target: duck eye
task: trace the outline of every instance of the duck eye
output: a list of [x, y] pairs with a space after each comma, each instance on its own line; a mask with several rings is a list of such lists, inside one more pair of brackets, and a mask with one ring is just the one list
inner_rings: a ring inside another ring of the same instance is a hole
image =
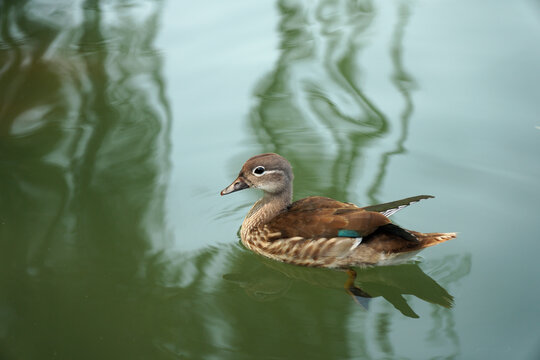
[[254, 169], [253, 170], [253, 174], [257, 176], [260, 176], [264, 174], [265, 170], [266, 169], [262, 166], [259, 166]]

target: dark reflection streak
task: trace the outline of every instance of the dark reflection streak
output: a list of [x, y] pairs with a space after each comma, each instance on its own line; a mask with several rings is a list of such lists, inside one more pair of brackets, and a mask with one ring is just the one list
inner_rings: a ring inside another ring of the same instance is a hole
[[105, 96], [106, 92], [106, 82], [96, 80], [106, 78], [105, 62], [101, 59], [106, 59], [108, 51], [105, 46], [98, 52], [87, 49], [87, 44], [103, 44], [104, 38], [101, 32], [101, 18], [99, 8], [99, 0], [88, 0], [82, 5], [84, 18], [83, 25], [83, 33], [79, 45], [79, 49], [87, 64], [88, 78], [91, 83], [90, 93], [93, 97], [84, 99], [82, 114], [91, 118], [83, 119], [92, 124], [92, 132], [91, 137], [87, 142], [84, 157], [80, 164], [80, 173], [81, 193], [88, 194], [89, 185], [92, 181], [95, 170], [97, 153], [104, 140], [104, 135], [110, 125], [107, 121], [100, 121], [94, 116], [96, 108], [105, 113], [111, 113], [112, 109]]
[[[378, 132], [386, 132], [388, 119], [386, 117], [359, 87], [355, 84], [350, 75], [346, 73], [353, 70], [348, 68], [355, 58], [359, 50], [352, 42], [353, 38], [347, 46], [348, 50], [339, 61], [334, 64], [332, 59], [326, 59], [325, 65], [330, 75], [336, 83], [341, 85], [343, 89], [350, 89], [357, 98], [357, 102], [368, 114], [365, 119], [355, 119], [341, 112], [340, 109], [331, 102], [323, 98], [333, 110], [343, 121], [358, 125], [365, 123], [374, 125]], [[367, 28], [371, 21], [357, 31], [359, 33]], [[327, 127], [331, 130], [333, 126]], [[325, 119], [329, 121], [332, 119]]]
[[[1, 65], [0, 80], [4, 83], [11, 83], [13, 87], [22, 82], [22, 79], [17, 79], [15, 74], [11, 75], [9, 71], [12, 65], [21, 63], [22, 53], [23, 50], [16, 45], [17, 41], [11, 33], [10, 28], [19, 28], [19, 9], [23, 7], [26, 1], [21, 1], [14, 4], [10, 2], [0, 2], [0, 41], [2, 42], [0, 50], [12, 50], [10, 51], [0, 51], [0, 67]], [[12, 104], [16, 93], [15, 91], [0, 91], [0, 119], [6, 118], [6, 113], [10, 104]], [[0, 121], [0, 138], [9, 134], [10, 123], [6, 121]], [[3, 146], [3, 142], [0, 142], [0, 150]]]
[[[431, 342], [436, 343], [440, 341], [441, 329], [443, 329], [442, 334], [453, 343], [455, 349], [460, 349], [460, 344], [459, 337], [456, 331], [456, 324], [454, 319], [451, 315], [446, 313], [440, 309], [434, 307], [430, 316], [434, 319], [432, 329], [428, 338]], [[448, 359], [452, 359], [459, 358], [459, 351], [455, 350], [454, 353], [447, 356]]]
[[410, 93], [414, 85], [414, 81], [411, 75], [408, 74], [403, 65], [403, 44], [405, 29], [409, 21], [410, 15], [410, 5], [404, 2], [399, 4], [398, 17], [398, 21], [395, 27], [393, 39], [390, 52], [392, 63], [394, 66], [394, 73], [391, 78], [392, 82], [403, 97], [405, 102], [405, 107], [401, 114], [400, 119], [401, 120], [400, 135], [396, 143], [396, 149], [382, 154], [382, 161], [377, 174], [372, 184], [368, 189], [369, 199], [376, 203], [376, 195], [385, 177], [388, 163], [393, 155], [400, 154], [405, 151], [404, 144], [407, 138], [410, 118], [414, 109], [412, 98]]
[[[343, 177], [343, 183], [348, 185], [352, 182], [355, 172], [354, 166], [351, 166], [357, 158], [361, 156], [361, 151], [358, 149], [361, 147], [354, 146], [353, 140], [351, 140], [353, 145], [347, 148], [343, 147], [340, 147], [337, 158], [338, 161], [335, 162], [332, 170], [334, 174], [341, 174]], [[334, 191], [338, 194], [338, 198], [343, 199], [349, 199], [349, 190], [350, 186], [342, 186], [338, 183], [333, 187]]]
[[[266, 144], [267, 152], [283, 153], [283, 150], [281, 144], [278, 140], [279, 136], [275, 134], [271, 126], [268, 126], [266, 122], [262, 120], [263, 118], [263, 114], [261, 114], [262, 109], [261, 109], [255, 113], [255, 115], [260, 125], [259, 129], [262, 128], [264, 131], [264, 135], [268, 136], [272, 139], [276, 139], [276, 140]], [[254, 130], [259, 131], [261, 130]]]
[[[341, 77], [347, 88], [354, 90], [354, 94], [358, 96], [359, 102], [368, 114], [366, 119], [353, 119], [341, 113], [340, 114], [343, 120], [347, 121], [354, 124], [358, 124], [365, 123], [370, 124], [380, 133], [385, 133], [388, 128], [388, 119], [384, 114], [368, 97], [349, 77], [343, 76], [345, 73], [343, 64], [338, 64], [339, 66]], [[358, 49], [351, 48], [349, 53], [344, 57], [343, 62], [347, 61], [348, 62], [355, 58], [356, 53]], [[339, 112], [337, 107], [333, 106], [332, 107], [338, 114]]]
[[[456, 330], [456, 325], [455, 320], [452, 314], [441, 309], [434, 307], [433, 310], [433, 316], [434, 322], [432, 327], [430, 339], [434, 342], [441, 341], [441, 337], [451, 340], [456, 350], [449, 358], [459, 358], [460, 352], [459, 354], [460, 344], [459, 335]], [[440, 261], [439, 271], [447, 275], [444, 276], [439, 276], [441, 282], [448, 284], [463, 278], [470, 273], [471, 267], [471, 256], [470, 255], [459, 258], [448, 256], [444, 258]], [[440, 329], [445, 329], [441, 336]], [[459, 263], [454, 263], [459, 260]]]
[[392, 358], [394, 357], [394, 353], [393, 348], [391, 344], [390, 333], [392, 326], [391, 320], [388, 313], [379, 313], [376, 320], [377, 338], [379, 347], [382, 352]]
[[[26, 67], [41, 66], [38, 60], [48, 48], [42, 44], [31, 47], [24, 47], [22, 39], [29, 39], [30, 27], [39, 27], [40, 35], [52, 41], [54, 33], [42, 24], [34, 24], [25, 17], [24, 8], [28, 1], [8, 2], [0, 3], [1, 29], [1, 39], [3, 43], [0, 49], [0, 60], [8, 56], [9, 60], [3, 62], [2, 74], [0, 72], [0, 80], [6, 90], [0, 92], [0, 140], [5, 137], [0, 143], [0, 155], [5, 158], [0, 160], [0, 164], [4, 163], [2, 170], [14, 165], [9, 155], [17, 156], [16, 147], [9, 146], [17, 143], [9, 137], [10, 133], [15, 123], [16, 116], [21, 114], [25, 110], [23, 97], [32, 75], [32, 71], [9, 71], [22, 67], [23, 61], [30, 60]], [[50, 224], [45, 225], [45, 231], [40, 234], [41, 240], [34, 247], [29, 249], [28, 258], [32, 259], [32, 265], [39, 265], [43, 264], [47, 249], [50, 248], [55, 225], [59, 223], [61, 218], [66, 196], [62, 194], [61, 204], [59, 208], [52, 211]], [[5, 181], [11, 180], [11, 186], [17, 189], [17, 193], [24, 193], [25, 189], [34, 185], [29, 181], [20, 181], [13, 172], [7, 172]], [[14, 199], [1, 199], [4, 206], [13, 201], [19, 201]], [[4, 214], [0, 213], [0, 217], [13, 217], [13, 214]], [[59, 173], [56, 169], [50, 168], [51, 172]], [[17, 30], [16, 34], [12, 34], [13, 29]], [[10, 111], [14, 112], [15, 116], [11, 116]], [[10, 191], [8, 196], [13, 196]], [[25, 168], [19, 169], [25, 172]]]
[[[86, 141], [83, 158], [78, 161], [77, 167], [79, 171], [74, 172], [78, 175], [78, 180], [80, 184], [80, 194], [83, 196], [82, 203], [86, 203], [92, 195], [89, 193], [90, 185], [94, 179], [96, 163], [97, 153], [102, 144], [109, 125], [107, 121], [98, 121], [95, 115], [95, 109], [99, 109], [104, 113], [109, 113], [111, 109], [105, 97], [106, 90], [104, 82], [97, 80], [106, 78], [104, 66], [102, 59], [107, 57], [107, 50], [104, 46], [99, 53], [95, 51], [87, 51], [86, 44], [98, 44], [103, 43], [103, 37], [100, 29], [101, 17], [99, 11], [99, 0], [88, 0], [82, 5], [84, 21], [83, 19], [83, 33], [78, 47], [87, 65], [88, 76], [91, 86], [90, 91], [91, 97], [84, 97], [82, 107], [82, 113], [85, 118], [83, 121], [92, 124], [92, 129], [90, 134], [90, 138]], [[83, 232], [87, 225], [83, 223], [81, 225]]]

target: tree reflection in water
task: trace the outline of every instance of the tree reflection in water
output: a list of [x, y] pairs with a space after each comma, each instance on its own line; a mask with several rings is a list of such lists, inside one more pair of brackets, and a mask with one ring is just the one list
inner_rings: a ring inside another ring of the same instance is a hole
[[[2, 248], [0, 252], [0, 311], [3, 319], [0, 332], [0, 357], [5, 359], [60, 358], [134, 358], [153, 349], [144, 326], [130, 326], [148, 303], [137, 304], [137, 299], [150, 291], [146, 284], [145, 267], [147, 252], [167, 237], [163, 205], [168, 168], [170, 113], [161, 73], [161, 57], [153, 46], [162, 5], [160, 1], [128, 6], [122, 2], [78, 1], [43, 2], [37, 1], [0, 1], [0, 159], [0, 240]], [[129, 347], [134, 338], [139, 341], [139, 346]]]

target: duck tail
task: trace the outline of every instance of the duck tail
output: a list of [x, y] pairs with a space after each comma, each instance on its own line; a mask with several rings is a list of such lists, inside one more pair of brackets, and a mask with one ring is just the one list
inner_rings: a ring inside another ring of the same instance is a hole
[[418, 232], [410, 231], [419, 241], [422, 249], [423, 248], [429, 247], [452, 239], [457, 237], [457, 233], [422, 233]]

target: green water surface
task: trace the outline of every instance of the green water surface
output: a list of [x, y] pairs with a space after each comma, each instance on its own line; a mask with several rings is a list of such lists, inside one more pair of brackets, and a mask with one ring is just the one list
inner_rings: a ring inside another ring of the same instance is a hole
[[[538, 263], [540, 248], [540, 2], [532, 0], [502, 1], [364, 1], [310, 0], [272, 1], [134, 1], [0, 0], [0, 359], [540, 359], [540, 285]], [[405, 265], [359, 269], [356, 285], [370, 297], [353, 298], [343, 289], [347, 274], [332, 270], [300, 268], [267, 260], [242, 248], [237, 232], [244, 216], [260, 194], [253, 189], [220, 198], [219, 191], [232, 182], [246, 158], [261, 152], [277, 152], [289, 159], [295, 169], [295, 199], [318, 194], [365, 206], [420, 194], [436, 195], [392, 216], [399, 225], [419, 231], [458, 231], [459, 238], [426, 250]]]

